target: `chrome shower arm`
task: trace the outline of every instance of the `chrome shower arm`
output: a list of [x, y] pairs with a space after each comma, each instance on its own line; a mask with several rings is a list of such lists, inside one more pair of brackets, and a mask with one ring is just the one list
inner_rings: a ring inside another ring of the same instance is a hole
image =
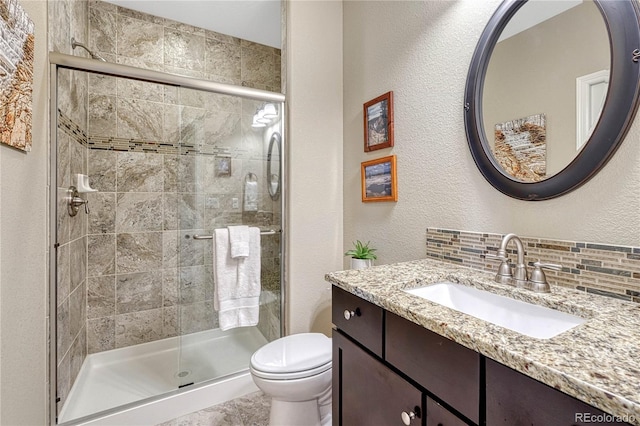
[[76, 41], [72, 36], [71, 41], [71, 46], [73, 50], [77, 47], [79, 47], [83, 49], [87, 52], [88, 52], [91, 57], [91, 58], [99, 60], [106, 62], [106, 60], [99, 55], [95, 53], [91, 50], [85, 45]]

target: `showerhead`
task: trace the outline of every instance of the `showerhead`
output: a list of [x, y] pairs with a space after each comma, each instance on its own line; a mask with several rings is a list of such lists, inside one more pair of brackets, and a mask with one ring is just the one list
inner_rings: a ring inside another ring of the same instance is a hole
[[83, 49], [88, 52], [91, 57], [91, 58], [106, 62], [104, 58], [97, 54], [92, 51], [83, 44], [78, 42], [72, 36], [71, 41], [71, 46], [73, 50], [74, 48], [79, 47]]

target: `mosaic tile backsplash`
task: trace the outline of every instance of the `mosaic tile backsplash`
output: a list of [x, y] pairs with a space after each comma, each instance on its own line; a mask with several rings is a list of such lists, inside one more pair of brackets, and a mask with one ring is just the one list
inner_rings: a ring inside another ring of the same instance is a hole
[[[640, 247], [622, 246], [584, 242], [578, 242], [519, 236], [525, 247], [525, 261], [530, 266], [536, 261], [562, 265], [562, 271], [545, 270], [545, 274], [551, 286], [560, 286], [619, 299], [640, 303]], [[485, 258], [487, 253], [496, 253], [502, 239], [502, 234], [474, 232], [433, 228], [427, 228], [426, 243], [426, 253], [428, 257], [487, 271], [497, 271], [500, 262]], [[515, 244], [511, 243], [507, 250], [513, 264], [516, 259]]]

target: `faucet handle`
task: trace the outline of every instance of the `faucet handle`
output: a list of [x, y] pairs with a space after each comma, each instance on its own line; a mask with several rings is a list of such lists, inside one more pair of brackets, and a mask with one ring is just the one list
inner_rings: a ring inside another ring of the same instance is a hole
[[533, 264], [534, 268], [538, 268], [549, 269], [560, 271], [562, 270], [562, 265], [557, 264], [534, 262]]
[[489, 252], [485, 254], [485, 256], [486, 258], [494, 260], [500, 260], [504, 262], [509, 262], [509, 258], [503, 254], [499, 253], [497, 254], [489, 253]]
[[513, 277], [511, 269], [510, 260], [506, 255], [506, 252], [500, 249], [497, 254], [490, 253], [486, 253], [485, 256], [488, 259], [497, 260], [501, 260], [495, 279], [496, 282], [503, 284], [511, 284], [512, 278]]
[[536, 292], [550, 292], [550, 287], [547, 281], [546, 276], [543, 269], [562, 270], [562, 266], [557, 264], [553, 264], [537, 262], [533, 262], [534, 269], [531, 273], [531, 276], [529, 280], [529, 285], [532, 290]]

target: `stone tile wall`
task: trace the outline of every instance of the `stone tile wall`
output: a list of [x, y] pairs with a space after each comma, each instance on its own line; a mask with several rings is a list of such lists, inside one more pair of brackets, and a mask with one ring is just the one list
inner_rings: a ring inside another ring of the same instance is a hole
[[[88, 257], [88, 349], [90, 353], [213, 328], [217, 327], [217, 318], [213, 309], [212, 243], [208, 240], [199, 241], [188, 238], [194, 234], [210, 234], [214, 228], [243, 223], [269, 228], [275, 223], [270, 197], [262, 192], [259, 212], [245, 212], [233, 206], [233, 199], [242, 200], [243, 159], [233, 159], [231, 177], [204, 178], [214, 167], [215, 156], [199, 157], [130, 152], [103, 151], [91, 149], [89, 153], [89, 175], [99, 192], [88, 195], [93, 213], [89, 216]], [[277, 236], [263, 236], [263, 276], [267, 277], [277, 265]], [[182, 181], [182, 175], [191, 176], [192, 181]]]
[[281, 50], [274, 48], [170, 20], [142, 13], [97, 0], [89, 0], [89, 46], [109, 61], [176, 74], [277, 92], [281, 91]]
[[[112, 77], [91, 76], [89, 86], [89, 138], [88, 170], [92, 186], [100, 192], [88, 194], [92, 210], [88, 226], [88, 243], [87, 324], [89, 353], [112, 349], [217, 327], [217, 317], [213, 308], [213, 286], [211, 241], [198, 241], [188, 238], [194, 234], [211, 234], [214, 228], [235, 224], [246, 224], [269, 228], [280, 224], [279, 202], [271, 201], [266, 188], [266, 155], [269, 137], [280, 125], [258, 131], [251, 127], [252, 116], [261, 103], [232, 97]], [[263, 281], [265, 288], [279, 291], [279, 236], [264, 236], [263, 241]], [[242, 206], [244, 181], [249, 172], [257, 175], [260, 185], [258, 212], [244, 212]], [[269, 309], [265, 306], [262, 311], [264, 333], [275, 334], [270, 330], [279, 329], [279, 309]], [[231, 175], [218, 175], [216, 164], [221, 154], [231, 159]]]
[[[240, 223], [269, 227], [280, 222], [279, 203], [271, 202], [266, 192], [261, 195], [260, 212], [243, 212], [229, 208], [234, 197], [242, 200], [241, 187], [245, 171], [251, 170], [263, 177], [270, 130], [256, 135], [242, 119], [253, 114], [260, 104], [222, 96], [65, 70], [59, 75], [58, 185], [58, 410], [62, 407], [87, 353], [215, 327], [217, 322], [213, 313], [210, 242], [188, 240], [184, 237], [195, 232], [210, 232], [209, 227]], [[49, 42], [50, 50], [87, 57], [82, 49], [71, 50], [70, 37], [89, 45], [109, 61], [194, 77], [280, 92], [280, 50], [125, 9], [101, 1], [58, 0], [49, 2]], [[270, 339], [279, 337], [279, 235], [263, 238], [263, 284], [278, 295], [261, 306], [261, 331]], [[66, 213], [65, 193], [76, 173], [90, 174], [90, 183], [102, 192], [88, 195], [92, 214], [70, 218]], [[214, 185], [216, 155], [232, 156], [232, 174]]]
[[[65, 200], [69, 186], [75, 184], [73, 176], [78, 173], [86, 173], [87, 161], [87, 147], [86, 143], [88, 82], [86, 74], [62, 69], [58, 76], [58, 107], [62, 121], [67, 124], [59, 126], [57, 138], [57, 204], [58, 208], [57, 227], [57, 324], [57, 391], [59, 400], [57, 407], [61, 409], [86, 357], [86, 260], [87, 224], [86, 215], [80, 214], [72, 218], [68, 215]], [[50, 50], [72, 55], [71, 42], [72, 37], [79, 41], [87, 40], [88, 31], [88, 8], [85, 0], [58, 0], [48, 2], [49, 26], [48, 41]], [[75, 51], [75, 55], [86, 56], [85, 52]]]
[[65, 200], [68, 195], [67, 190], [73, 180], [72, 176], [78, 173], [86, 173], [87, 148], [78, 141], [78, 134], [70, 134], [65, 128], [59, 128], [58, 132], [57, 207], [57, 282], [57, 336], [58, 386], [59, 408], [60, 410], [79, 372], [86, 355], [86, 329], [85, 325], [86, 307], [86, 271], [87, 217], [82, 210], [76, 217], [69, 216]]
[[[526, 260], [529, 266], [536, 261], [559, 264], [563, 266], [562, 271], [545, 270], [545, 274], [551, 286], [561, 286], [591, 293], [640, 303], [640, 247], [634, 247], [547, 239], [531, 237], [520, 237], [526, 249]], [[496, 253], [503, 236], [499, 234], [471, 232], [433, 228], [427, 228], [427, 256], [449, 262], [489, 271], [496, 271], [500, 262], [485, 258], [486, 253]], [[515, 246], [510, 245], [508, 249], [512, 262], [516, 261]]]

